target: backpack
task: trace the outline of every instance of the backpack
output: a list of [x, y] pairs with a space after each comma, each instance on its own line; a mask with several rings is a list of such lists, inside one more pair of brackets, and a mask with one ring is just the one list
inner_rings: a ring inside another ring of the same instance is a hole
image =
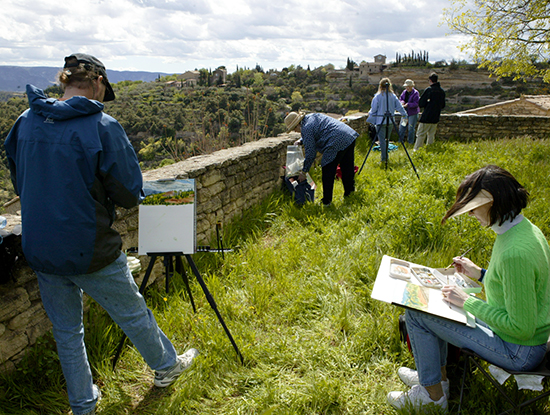
[[307, 180], [300, 182], [297, 181], [298, 176], [284, 177], [285, 186], [294, 196], [295, 202], [299, 205], [303, 205], [306, 201], [313, 202], [314, 200], [315, 189], [310, 185]]

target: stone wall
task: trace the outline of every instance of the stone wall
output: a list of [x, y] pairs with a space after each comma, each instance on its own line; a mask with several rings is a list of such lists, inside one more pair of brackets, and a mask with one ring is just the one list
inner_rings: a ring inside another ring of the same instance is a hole
[[[482, 115], [458, 113], [459, 114], [442, 114], [438, 126], [436, 136], [437, 139], [454, 140], [465, 142], [472, 140], [491, 139], [519, 137], [527, 135], [537, 138], [543, 139], [550, 138], [550, 118], [544, 116], [506, 115]], [[348, 122], [350, 126], [360, 133], [366, 133], [368, 130], [368, 124], [365, 116], [354, 118], [350, 118]], [[400, 121], [400, 115], [396, 115], [395, 120], [397, 126]]]
[[[286, 157], [286, 146], [293, 143], [300, 135], [294, 133], [274, 138], [267, 138], [238, 147], [219, 151], [212, 154], [190, 158], [181, 162], [155, 170], [144, 172], [144, 180], [149, 181], [170, 178], [188, 178], [195, 179], [197, 191], [197, 244], [207, 244], [215, 234], [215, 226], [218, 221], [225, 224], [238, 219], [245, 210], [259, 203], [275, 189], [282, 185], [281, 178]], [[11, 371], [23, 356], [28, 347], [33, 345], [39, 337], [51, 329], [51, 324], [43, 308], [40, 298], [36, 276], [23, 260], [17, 260], [12, 279], [0, 285], [0, 371]], [[123, 250], [138, 246], [138, 208], [127, 210], [117, 209], [117, 220], [114, 226], [123, 238]], [[9, 205], [4, 214], [8, 219], [9, 231], [20, 222], [18, 202]], [[149, 281], [152, 283], [164, 273], [162, 261], [157, 261]], [[137, 278], [138, 285], [148, 264], [148, 256], [140, 257], [143, 272]], [[21, 244], [18, 239], [15, 244]]]
[[528, 135], [534, 138], [543, 139], [550, 138], [550, 118], [542, 116], [482, 115], [443, 114], [437, 127], [436, 139], [456, 140], [466, 142], [473, 140], [493, 139], [519, 137]]
[[515, 99], [497, 103], [459, 112], [461, 114], [492, 115], [521, 115], [544, 116], [550, 116], [550, 95], [520, 95], [522, 97]]

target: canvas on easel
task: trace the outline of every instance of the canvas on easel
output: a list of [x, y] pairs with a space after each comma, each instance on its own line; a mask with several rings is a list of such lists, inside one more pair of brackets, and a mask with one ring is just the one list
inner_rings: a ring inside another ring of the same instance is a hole
[[194, 179], [170, 179], [144, 182], [145, 199], [139, 207], [139, 236], [138, 255], [144, 255], [158, 253], [173, 253], [194, 254], [196, 250], [196, 191]]
[[470, 293], [479, 292], [482, 288], [464, 275], [454, 276], [449, 272], [401, 260], [384, 255], [378, 271], [377, 277], [371, 294], [371, 298], [403, 307], [413, 309], [462, 323], [471, 327], [475, 327], [475, 317], [470, 313], [466, 312], [463, 308], [451, 305], [444, 300], [440, 288], [448, 283], [456, 283], [460, 280], [467, 282], [469, 288], [467, 289]]

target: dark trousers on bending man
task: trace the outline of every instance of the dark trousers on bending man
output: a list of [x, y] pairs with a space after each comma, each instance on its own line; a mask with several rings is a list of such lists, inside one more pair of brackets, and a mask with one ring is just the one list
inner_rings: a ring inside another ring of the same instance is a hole
[[354, 157], [355, 141], [347, 147], [347, 148], [337, 153], [336, 157], [333, 161], [322, 167], [322, 173], [323, 195], [322, 202], [324, 205], [328, 205], [332, 202], [334, 182], [336, 174], [337, 166], [340, 165], [342, 176], [342, 181], [344, 189], [344, 197], [349, 196], [355, 189], [354, 181], [355, 169]]

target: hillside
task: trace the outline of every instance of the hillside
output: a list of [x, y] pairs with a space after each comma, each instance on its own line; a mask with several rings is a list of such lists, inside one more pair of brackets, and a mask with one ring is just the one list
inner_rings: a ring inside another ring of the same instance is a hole
[[[11, 92], [25, 92], [25, 84], [32, 84], [40, 88], [44, 89], [55, 84], [55, 78], [60, 69], [56, 67], [30, 67], [8, 66], [0, 66], [0, 91]], [[107, 70], [107, 74], [110, 82], [115, 83], [123, 81], [139, 81], [150, 82], [162, 76], [169, 75], [165, 73], [156, 73], [141, 71], [119, 71]]]
[[[281, 71], [270, 71], [242, 69], [227, 75], [227, 82], [222, 86], [211, 86], [208, 71], [202, 69], [204, 75], [199, 85], [188, 87], [173, 82], [177, 76], [171, 75], [149, 81], [116, 81], [116, 76], [111, 74], [117, 99], [106, 104], [105, 111], [119, 121], [127, 133], [135, 149], [143, 169], [151, 169], [193, 156], [207, 153], [266, 137], [272, 137], [284, 132], [284, 116], [292, 109], [345, 115], [350, 112], [367, 112], [378, 86], [365, 82], [330, 79], [331, 65], [311, 70], [292, 66]], [[436, 68], [448, 97], [444, 113], [452, 113], [518, 97], [522, 94], [549, 94], [549, 86], [539, 81], [525, 82], [490, 78], [488, 73], [470, 68]], [[17, 96], [0, 103], [0, 142], [3, 142], [16, 119], [28, 106], [25, 96]], [[404, 79], [414, 79], [418, 90], [422, 92], [427, 85], [426, 79], [433, 68], [390, 68], [386, 73], [392, 80], [395, 93], [401, 94]], [[0, 148], [0, 206], [13, 196], [2, 147]], [[45, 92], [53, 98], [59, 92], [58, 88], [51, 88]], [[47, 70], [42, 76], [49, 76]]]

